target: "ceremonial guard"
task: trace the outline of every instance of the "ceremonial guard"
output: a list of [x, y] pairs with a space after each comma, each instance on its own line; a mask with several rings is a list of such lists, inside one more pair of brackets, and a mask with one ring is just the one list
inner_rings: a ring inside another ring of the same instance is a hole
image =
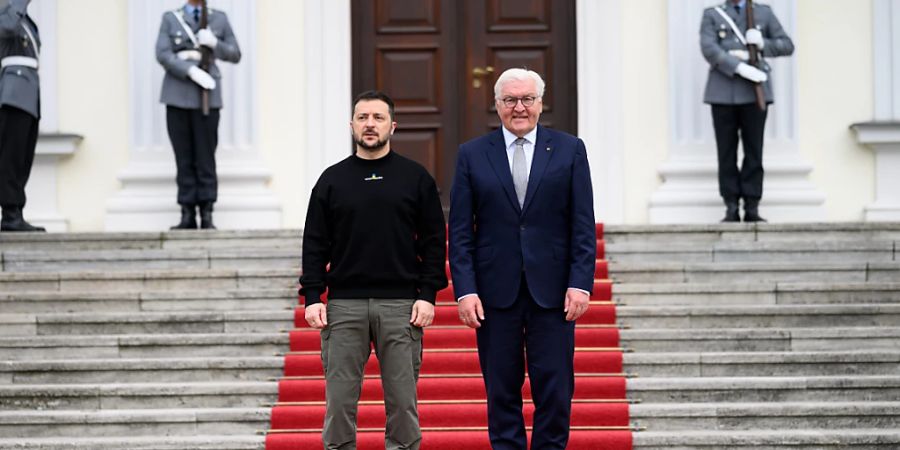
[[41, 44], [36, 23], [26, 13], [31, 0], [0, 1], [0, 90], [0, 207], [2, 211], [0, 231], [46, 231], [43, 227], [31, 225], [24, 219], [23, 210], [26, 203], [25, 187], [29, 177], [34, 159], [40, 118], [40, 85], [38, 73]]
[[181, 220], [173, 229], [198, 229], [197, 214], [199, 208], [200, 228], [215, 229], [212, 219], [213, 205], [217, 199], [217, 178], [215, 156], [218, 138], [219, 111], [222, 107], [221, 74], [215, 62], [221, 60], [236, 63], [240, 61], [241, 52], [225, 12], [206, 7], [206, 1], [190, 0], [180, 9], [164, 12], [156, 46], [156, 58], [165, 70], [160, 101], [166, 105], [168, 134], [174, 151], [177, 168], [178, 202], [181, 206]]
[[[762, 161], [764, 131], [768, 105], [774, 102], [770, 82], [770, 68], [764, 58], [792, 55], [795, 47], [770, 7], [747, 0], [727, 0], [724, 4], [705, 9], [700, 29], [701, 50], [710, 67], [704, 98], [704, 102], [711, 105], [711, 109], [718, 152], [718, 177], [720, 194], [726, 206], [726, 213], [723, 222], [740, 222], [739, 200], [743, 199], [745, 222], [766, 221], [759, 214], [758, 207], [762, 194], [764, 171]], [[737, 150], [739, 138], [743, 145], [744, 156], [740, 169], [737, 164]]]

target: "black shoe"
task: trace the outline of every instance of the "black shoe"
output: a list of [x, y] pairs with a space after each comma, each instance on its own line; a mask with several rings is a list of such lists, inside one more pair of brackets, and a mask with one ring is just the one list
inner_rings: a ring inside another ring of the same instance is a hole
[[758, 210], [758, 206], [759, 200], [751, 200], [745, 199], [744, 204], [744, 213], [743, 222], [767, 222], [767, 220], [760, 216]]
[[180, 222], [176, 225], [169, 228], [172, 230], [178, 230], [197, 229], [196, 210], [195, 205], [181, 205], [181, 213], [182, 213]]
[[739, 209], [737, 200], [725, 200], [726, 212], [724, 218], [720, 221], [724, 223], [735, 222], [739, 222], [741, 221], [739, 213]]
[[0, 231], [15, 232], [44, 232], [47, 230], [43, 227], [35, 226], [29, 223], [24, 219], [21, 208], [17, 207], [4, 207], [2, 210], [2, 220], [0, 220]]
[[213, 202], [208, 202], [200, 204], [200, 229], [209, 229], [213, 230], [216, 229], [212, 219], [213, 206]]

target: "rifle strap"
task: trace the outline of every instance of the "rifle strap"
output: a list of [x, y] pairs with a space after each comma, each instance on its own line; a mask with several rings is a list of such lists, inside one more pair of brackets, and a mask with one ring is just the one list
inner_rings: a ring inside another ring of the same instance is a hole
[[179, 22], [188, 37], [193, 43], [195, 48], [199, 47], [198, 41], [192, 29], [188, 26], [183, 17], [181, 13], [183, 10], [178, 9], [171, 12]]
[[729, 15], [723, 10], [721, 6], [718, 6], [714, 8], [730, 26], [738, 39], [745, 47], [747, 44], [746, 40], [743, 34]]
[[35, 59], [40, 59], [40, 49], [35, 38], [33, 33], [28, 25], [27, 26], [24, 20], [21, 24], [31, 42], [33, 50], [35, 54]]

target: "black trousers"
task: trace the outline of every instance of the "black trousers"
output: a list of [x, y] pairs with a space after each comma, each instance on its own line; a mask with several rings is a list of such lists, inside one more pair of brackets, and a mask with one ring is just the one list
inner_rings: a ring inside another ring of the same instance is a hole
[[219, 109], [210, 109], [208, 116], [203, 116], [201, 109], [183, 109], [167, 105], [167, 127], [169, 136], [175, 155], [177, 170], [176, 180], [178, 188], [177, 200], [179, 204], [189, 206], [205, 203], [214, 203], [217, 199], [217, 177], [215, 155], [218, 139]]
[[38, 135], [38, 119], [21, 109], [9, 106], [1, 106], [0, 111], [0, 207], [6, 208], [13, 207], [24, 208], [26, 202], [25, 187], [29, 178], [35, 155], [35, 151]]
[[[715, 105], [711, 105], [718, 154], [718, 175], [720, 196], [727, 201], [741, 199], [758, 201], [762, 196], [764, 171], [762, 162], [764, 134], [767, 111], [760, 111], [755, 104], [735, 105]], [[737, 151], [739, 138], [743, 145], [744, 157], [740, 170], [737, 165]]]

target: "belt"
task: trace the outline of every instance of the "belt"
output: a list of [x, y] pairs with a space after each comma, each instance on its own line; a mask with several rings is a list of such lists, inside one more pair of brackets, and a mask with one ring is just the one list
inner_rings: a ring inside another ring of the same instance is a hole
[[0, 62], [0, 67], [4, 68], [10, 66], [20, 66], [29, 67], [37, 70], [39, 66], [38, 61], [36, 58], [24, 56], [8, 56], [1, 59]]
[[200, 61], [202, 58], [202, 53], [198, 50], [183, 50], [176, 53], [178, 59], [187, 60]]

